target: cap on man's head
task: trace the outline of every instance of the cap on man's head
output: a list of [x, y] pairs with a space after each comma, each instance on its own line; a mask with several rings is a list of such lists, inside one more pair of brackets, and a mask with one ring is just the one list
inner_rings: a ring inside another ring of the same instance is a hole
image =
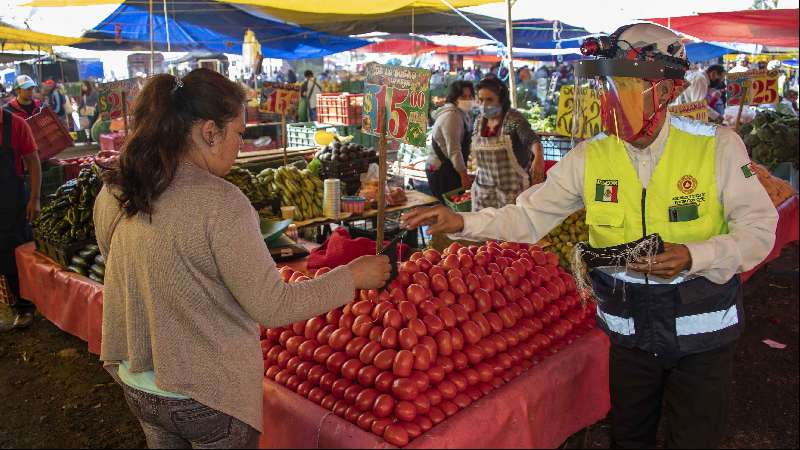
[[43, 85], [44, 88], [53, 89], [56, 87], [56, 82], [51, 79], [44, 82]]
[[32, 88], [37, 86], [35, 81], [31, 77], [27, 75], [19, 75], [16, 79], [14, 85], [14, 89], [27, 89]]

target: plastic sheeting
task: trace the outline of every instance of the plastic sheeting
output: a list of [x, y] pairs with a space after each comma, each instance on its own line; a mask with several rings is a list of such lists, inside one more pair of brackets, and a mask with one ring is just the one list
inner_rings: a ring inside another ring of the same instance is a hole
[[20, 50], [27, 51], [34, 51], [39, 50], [51, 52], [51, 46], [67, 46], [87, 41], [86, 39], [69, 37], [36, 32], [29, 30], [24, 30], [2, 25], [0, 25], [0, 52], [5, 51], [16, 51]]
[[[404, 448], [556, 448], [571, 435], [605, 417], [610, 407], [608, 372], [609, 340], [600, 330], [593, 330], [558, 353], [547, 358], [512, 381], [482, 398], [417, 438]], [[261, 448], [395, 448], [382, 439], [363, 430], [269, 379], [264, 379], [264, 426], [261, 441]]]
[[685, 46], [689, 61], [693, 63], [702, 62], [721, 57], [726, 54], [736, 52], [735, 50], [721, 45], [717, 45], [709, 43], [690, 43]]
[[[171, 51], [203, 51], [225, 53], [242, 53], [242, 45], [246, 30], [252, 30], [260, 43], [262, 55], [267, 58], [290, 59], [317, 58], [367, 45], [368, 41], [342, 36], [332, 35], [252, 15], [233, 6], [209, 0], [171, 0], [168, 4], [168, 19], [158, 11], [153, 16], [154, 44], [156, 51], [167, 51], [167, 29], [169, 37]], [[95, 50], [117, 50], [150, 51], [150, 16], [148, 4], [140, 2], [125, 2], [91, 31], [86, 33], [85, 37], [94, 38], [95, 42], [77, 45], [81, 48]]]
[[665, 18], [645, 19], [647, 20], [695, 37], [704, 41], [723, 42], [752, 43], [781, 47], [796, 47], [800, 45], [798, 9], [775, 9], [771, 10], [750, 10], [729, 12], [701, 13], [697, 15]]
[[796, 195], [785, 201], [777, 207], [779, 218], [776, 230], [776, 240], [772, 250], [764, 261], [751, 270], [742, 274], [741, 275], [742, 282], [746, 282], [754, 273], [769, 262], [776, 259], [780, 256], [781, 250], [788, 244], [800, 240], [800, 201]]

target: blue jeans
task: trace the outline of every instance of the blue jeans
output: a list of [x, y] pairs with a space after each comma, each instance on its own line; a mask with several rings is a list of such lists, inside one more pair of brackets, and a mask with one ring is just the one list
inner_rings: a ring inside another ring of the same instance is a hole
[[227, 449], [234, 448], [253, 449], [258, 448], [260, 433], [242, 421], [190, 399], [186, 400], [179, 400], [163, 397], [137, 390], [122, 384], [125, 397], [129, 407], [141, 424], [149, 448], [178, 449]]

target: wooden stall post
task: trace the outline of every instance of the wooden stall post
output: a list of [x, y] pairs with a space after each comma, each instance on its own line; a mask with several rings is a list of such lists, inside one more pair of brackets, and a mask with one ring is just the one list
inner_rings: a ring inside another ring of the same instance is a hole
[[387, 173], [387, 159], [386, 144], [387, 142], [385, 108], [382, 107], [378, 109], [379, 136], [379, 186], [377, 199], [378, 205], [377, 221], [376, 254], [383, 251], [385, 220], [385, 211], [386, 207], [385, 188]]

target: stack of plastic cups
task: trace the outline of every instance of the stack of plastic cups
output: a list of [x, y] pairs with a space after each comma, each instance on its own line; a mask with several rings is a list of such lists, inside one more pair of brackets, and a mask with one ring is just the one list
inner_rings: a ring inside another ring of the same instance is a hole
[[326, 218], [335, 219], [339, 218], [341, 211], [341, 181], [338, 179], [326, 179], [324, 182], [323, 209], [323, 213]]

